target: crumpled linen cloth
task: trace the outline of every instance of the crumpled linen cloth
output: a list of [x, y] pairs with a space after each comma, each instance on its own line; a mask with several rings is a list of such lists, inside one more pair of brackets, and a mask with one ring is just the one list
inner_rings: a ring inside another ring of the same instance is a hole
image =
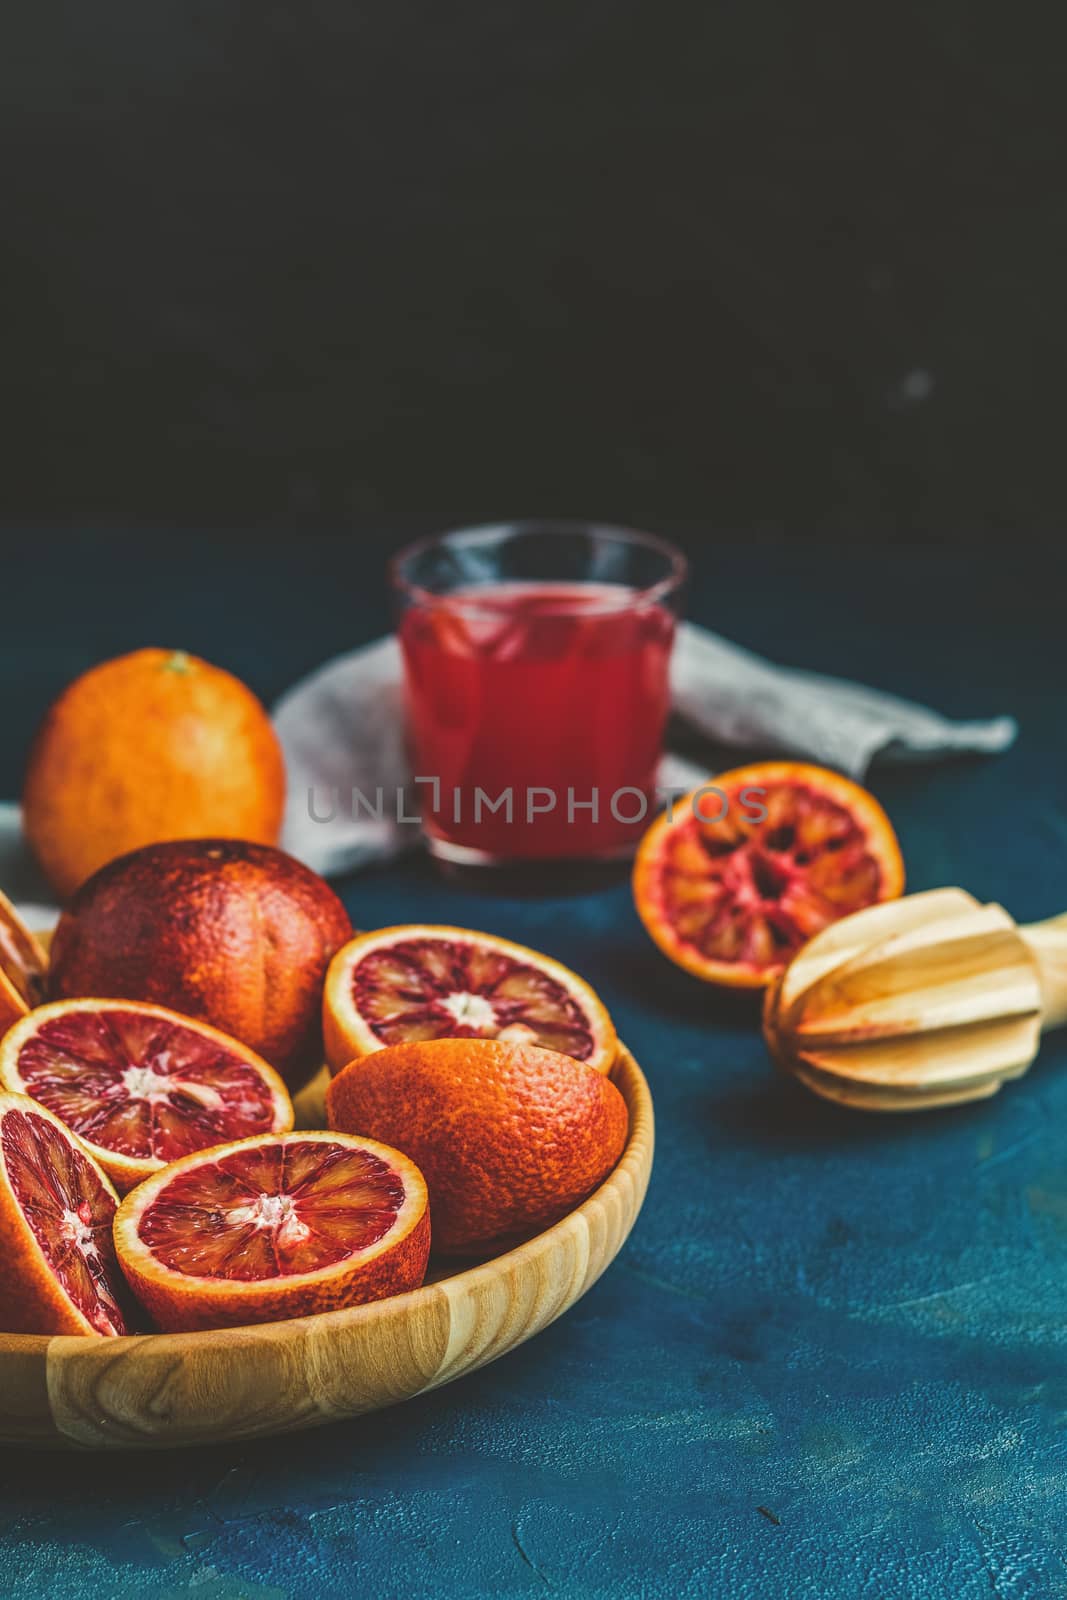
[[[956, 722], [920, 705], [840, 679], [779, 666], [694, 624], [681, 624], [672, 660], [671, 685], [674, 716], [688, 738], [810, 759], [862, 780], [875, 756], [887, 761], [930, 760], [959, 752], [997, 753], [1011, 746], [1018, 730], [1012, 717]], [[397, 818], [396, 796], [401, 794], [400, 817], [413, 818], [419, 803], [405, 749], [401, 658], [396, 638], [388, 637], [330, 661], [286, 692], [274, 710], [274, 722], [286, 754], [290, 784], [283, 847], [327, 877], [391, 858], [421, 841], [417, 824]], [[662, 787], [682, 790], [700, 783], [713, 768], [669, 753], [659, 774]], [[370, 814], [380, 788], [384, 799], [381, 817]], [[350, 804], [353, 789], [367, 798], [368, 806]]]

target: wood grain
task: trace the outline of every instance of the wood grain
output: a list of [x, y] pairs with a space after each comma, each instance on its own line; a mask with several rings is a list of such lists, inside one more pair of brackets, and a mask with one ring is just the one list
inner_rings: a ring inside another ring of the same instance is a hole
[[1022, 929], [1000, 905], [981, 905], [959, 889], [944, 889], [905, 897], [848, 916], [814, 937], [767, 992], [764, 1010], [764, 1035], [777, 1064], [812, 1090], [840, 1104], [873, 1111], [911, 1111], [946, 1106], [987, 1097], [1008, 1080], [1025, 1072], [1037, 1053], [1042, 1031], [1067, 1023], [1067, 916]]
[[[654, 1133], [652, 1101], [646, 1081], [631, 1054], [623, 1048], [612, 1074], [630, 1109], [630, 1133], [620, 1164], [589, 1200], [544, 1234], [496, 1259], [435, 1279], [414, 1292], [370, 1305], [308, 1318], [234, 1330], [107, 1339], [0, 1335], [0, 1442], [99, 1449], [162, 1448], [248, 1438], [320, 1425], [387, 1406], [457, 1379], [498, 1358], [544, 1328], [583, 1295], [619, 1252], [642, 1205], [652, 1165]], [[321, 1077], [297, 1099], [301, 1122], [322, 1124]]]
[[1040, 923], [1021, 928], [1020, 932], [1036, 963], [1042, 990], [1042, 1026], [1044, 1030], [1067, 1024], [1067, 912]]

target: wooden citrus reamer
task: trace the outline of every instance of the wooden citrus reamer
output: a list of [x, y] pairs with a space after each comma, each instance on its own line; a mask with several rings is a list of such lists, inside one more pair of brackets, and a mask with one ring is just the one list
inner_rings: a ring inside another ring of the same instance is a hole
[[766, 993], [763, 1031], [774, 1058], [784, 1069], [815, 1092], [846, 1105], [878, 1111], [927, 1109], [990, 1096], [1008, 1079], [1025, 1073], [1037, 1052], [1042, 1031], [1067, 1023], [1067, 915], [1021, 928], [1000, 905], [982, 905], [963, 890], [946, 887], [870, 907], [829, 926], [804, 947]]

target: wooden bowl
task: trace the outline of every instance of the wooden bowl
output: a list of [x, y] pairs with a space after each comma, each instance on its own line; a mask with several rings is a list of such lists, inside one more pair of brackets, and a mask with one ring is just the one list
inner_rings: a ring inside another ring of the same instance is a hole
[[[586, 1202], [545, 1233], [497, 1258], [437, 1278], [414, 1291], [372, 1304], [311, 1317], [229, 1330], [107, 1338], [0, 1334], [0, 1443], [99, 1449], [161, 1448], [236, 1440], [311, 1427], [385, 1407], [457, 1379], [513, 1349], [551, 1323], [582, 1296], [619, 1252], [641, 1208], [652, 1165], [654, 1123], [649, 1085], [625, 1047], [611, 1075], [629, 1105], [630, 1127], [626, 1149], [612, 1174]], [[321, 1080], [298, 1097], [298, 1123], [324, 1125]]]

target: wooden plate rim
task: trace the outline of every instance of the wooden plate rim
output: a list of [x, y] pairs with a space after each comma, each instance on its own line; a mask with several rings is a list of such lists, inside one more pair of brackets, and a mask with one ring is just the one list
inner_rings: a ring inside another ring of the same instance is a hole
[[[554, 1255], [567, 1256], [581, 1234], [594, 1239], [608, 1209], [616, 1214], [615, 1236], [596, 1257], [590, 1248], [587, 1274], [579, 1287], [543, 1316], [539, 1313], [487, 1354], [395, 1396], [398, 1401], [452, 1380], [506, 1352], [548, 1324], [584, 1294], [621, 1248], [643, 1204], [652, 1164], [655, 1116], [649, 1086], [632, 1053], [622, 1044], [611, 1074], [627, 1103], [631, 1123], [623, 1155], [607, 1179], [584, 1203], [539, 1236], [499, 1256], [431, 1281], [417, 1289], [378, 1302], [303, 1318], [227, 1329], [179, 1333], [151, 1333], [108, 1338], [0, 1333], [0, 1443], [152, 1445], [136, 1423], [129, 1439], [92, 1439], [92, 1421], [72, 1432], [55, 1413], [57, 1393], [67, 1388], [87, 1389], [113, 1365], [153, 1360], [171, 1368], [207, 1357], [237, 1367], [253, 1346], [264, 1355], [290, 1345], [295, 1352], [314, 1341], [369, 1332], [376, 1324], [397, 1327], [438, 1309], [443, 1291], [450, 1305], [477, 1304], [518, 1273], [546, 1264]], [[218, 1438], [250, 1437], [331, 1420], [329, 1415], [309, 1416], [271, 1426], [251, 1426], [248, 1432], [223, 1431]], [[208, 1442], [205, 1434], [154, 1441], [169, 1444]]]

